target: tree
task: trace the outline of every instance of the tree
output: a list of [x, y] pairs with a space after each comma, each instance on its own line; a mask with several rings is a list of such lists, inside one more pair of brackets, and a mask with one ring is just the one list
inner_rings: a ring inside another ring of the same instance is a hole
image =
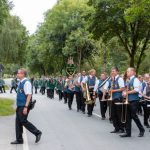
[[4, 64], [11, 63], [17, 63], [21, 65], [25, 64], [25, 61], [26, 47], [28, 39], [28, 35], [26, 29], [21, 23], [20, 19], [16, 16], [9, 16], [5, 21], [3, 24], [1, 33], [0, 34], [0, 54], [1, 52], [0, 58], [1, 62], [6, 63]]
[[94, 55], [96, 51], [95, 43], [93, 39], [92, 40], [92, 35], [87, 31], [85, 29], [79, 28], [75, 31], [74, 31], [71, 33], [66, 41], [65, 46], [63, 49], [63, 51], [64, 55], [69, 56], [69, 55], [73, 56], [75, 60], [77, 63], [78, 67], [78, 71], [81, 72], [81, 63], [83, 63], [85, 59], [87, 59]]
[[3, 23], [5, 18], [8, 16], [9, 12], [9, 6], [7, 0], [0, 0], [0, 29], [1, 31], [1, 26]]
[[[85, 33], [88, 37], [89, 39], [90, 35], [90, 34], [86, 32], [87, 30], [87, 21], [85, 20], [85, 16], [91, 12], [92, 8], [91, 7], [87, 5], [86, 0], [60, 0], [54, 8], [50, 10], [45, 13], [45, 19], [43, 24], [39, 25], [39, 27], [36, 33], [34, 39], [37, 41], [33, 43], [37, 44], [34, 46], [29, 46], [30, 51], [33, 47], [36, 52], [39, 59], [37, 60], [42, 64], [43, 64], [46, 74], [54, 72], [56, 74], [58, 71], [61, 75], [64, 71], [67, 63], [68, 55], [64, 49], [65, 45], [70, 41], [67, 39], [71, 38], [71, 34], [79, 33], [80, 28], [81, 30], [81, 34], [79, 35], [83, 35], [83, 31], [85, 31]], [[30, 45], [34, 45], [31, 41]], [[77, 63], [79, 62], [74, 62]]]
[[127, 52], [130, 59], [130, 63], [129, 63], [131, 67], [136, 67], [138, 73], [138, 71], [143, 59], [147, 49], [150, 38], [150, 0], [121, 0], [123, 1], [117, 0], [89, 0], [89, 4], [93, 6], [95, 10], [94, 14], [91, 14], [90, 19], [92, 20], [91, 24], [90, 29], [93, 33], [95, 38], [98, 39], [103, 36], [104, 41], [109, 41], [111, 38], [116, 37], [120, 40], [120, 42], [124, 48], [125, 51]]

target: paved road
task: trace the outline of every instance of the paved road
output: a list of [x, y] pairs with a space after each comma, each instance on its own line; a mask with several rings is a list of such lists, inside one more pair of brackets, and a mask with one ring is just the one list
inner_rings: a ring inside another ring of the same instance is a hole
[[[86, 114], [78, 113], [76, 111], [75, 104], [74, 100], [73, 111], [68, 110], [67, 105], [63, 104], [63, 101], [59, 102], [57, 95], [53, 101], [49, 99], [45, 96], [41, 96], [41, 94], [37, 94], [39, 95], [34, 95], [34, 97], [37, 101], [36, 108], [30, 113], [29, 120], [34, 124], [40, 129], [42, 130], [43, 134], [41, 141], [37, 144], [34, 143], [35, 137], [27, 131], [27, 144], [25, 145], [16, 147], [16, 146], [9, 145], [10, 141], [15, 138], [14, 128], [14, 124], [15, 116], [5, 117], [0, 117], [0, 140], [0, 150], [59, 150], [116, 150], [116, 148], [122, 150], [142, 150], [140, 149], [148, 150], [150, 146], [150, 133], [146, 128], [146, 133], [144, 138], [138, 138], [138, 129], [133, 122], [133, 136], [130, 138], [123, 139], [119, 137], [119, 135], [108, 133], [113, 129], [112, 124], [110, 124], [108, 120], [102, 121], [99, 117], [95, 116], [88, 118]], [[99, 105], [98, 103], [93, 113], [99, 114]], [[9, 97], [15, 97], [15, 93], [11, 95], [7, 93], [2, 96]]]

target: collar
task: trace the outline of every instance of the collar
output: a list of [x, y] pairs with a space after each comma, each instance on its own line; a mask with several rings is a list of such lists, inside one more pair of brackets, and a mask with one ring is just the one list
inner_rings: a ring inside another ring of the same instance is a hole
[[118, 75], [116, 75], [115, 78], [115, 80], [120, 76]]
[[89, 75], [90, 78], [93, 78], [95, 76]]
[[21, 83], [28, 78], [22, 78], [24, 79], [20, 80]]
[[134, 75], [130, 77], [130, 80], [132, 80], [135, 76]]

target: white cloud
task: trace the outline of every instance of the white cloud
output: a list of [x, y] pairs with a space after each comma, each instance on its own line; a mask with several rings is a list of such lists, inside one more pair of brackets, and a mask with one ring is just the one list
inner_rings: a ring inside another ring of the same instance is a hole
[[22, 22], [27, 28], [31, 34], [35, 32], [37, 28], [37, 25], [42, 22], [43, 22], [44, 17], [43, 15], [47, 10], [52, 8], [57, 2], [57, 0], [12, 0], [14, 5], [15, 5], [15, 6], [12, 11], [12, 14], [19, 16], [22, 21]]

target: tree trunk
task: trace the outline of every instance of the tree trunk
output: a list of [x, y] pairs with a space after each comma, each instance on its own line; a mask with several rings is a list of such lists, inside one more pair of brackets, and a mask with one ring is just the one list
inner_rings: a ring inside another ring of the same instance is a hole
[[79, 55], [78, 59], [79, 57], [78, 62], [78, 71], [81, 72], [81, 63], [82, 53], [81, 49], [78, 49], [77, 47], [77, 49], [79, 53]]
[[145, 41], [141, 50], [141, 51], [137, 64], [136, 69], [137, 73], [138, 73], [140, 66], [141, 65], [143, 56], [149, 41], [150, 37], [150, 29], [147, 33], [147, 35]]
[[135, 54], [132, 54], [130, 57], [130, 67], [133, 67], [134, 69], [135, 58], [134, 60]]

